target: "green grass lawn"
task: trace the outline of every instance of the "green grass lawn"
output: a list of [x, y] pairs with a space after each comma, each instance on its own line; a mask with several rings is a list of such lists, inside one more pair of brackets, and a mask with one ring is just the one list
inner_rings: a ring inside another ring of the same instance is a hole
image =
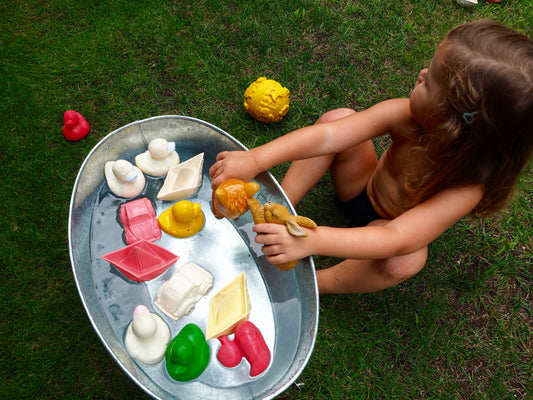
[[[136, 120], [164, 114], [188, 115], [217, 125], [251, 148], [292, 130], [312, 123], [326, 110], [346, 106], [362, 109], [386, 98], [408, 96], [420, 69], [426, 67], [438, 42], [452, 26], [488, 16], [533, 36], [533, 3], [529, 0], [505, 0], [503, 5], [480, 4], [471, 10], [459, 7], [454, 0], [370, 1], [334, 0], [210, 1], [131, 0], [99, 1], [70, 0], [26, 1], [4, 0], [0, 5], [0, 312], [0, 368], [2, 376], [0, 398], [25, 399], [120, 399], [147, 398], [146, 394], [131, 381], [107, 353], [89, 323], [75, 287], [68, 252], [67, 225], [70, 196], [79, 167], [93, 146], [111, 131]], [[531, 167], [524, 173], [515, 200], [500, 216], [482, 221], [462, 220], [431, 245], [427, 266], [419, 275], [394, 288], [375, 294], [321, 297], [320, 322], [315, 351], [303, 373], [281, 399], [524, 399], [533, 396], [531, 360], [533, 319], [532, 293], [533, 173]], [[278, 80], [292, 92], [288, 115], [276, 125], [265, 125], [248, 118], [243, 109], [243, 92], [259, 75]], [[298, 207], [298, 211], [322, 224], [341, 225], [345, 222], [332, 206], [333, 192], [329, 182], [323, 179]], [[69, 108], [81, 112], [92, 126], [91, 134], [78, 143], [67, 142], [61, 133], [63, 112]], [[315, 257], [317, 268], [328, 266], [336, 260]], [[280, 179], [286, 166], [280, 166], [272, 172]]]

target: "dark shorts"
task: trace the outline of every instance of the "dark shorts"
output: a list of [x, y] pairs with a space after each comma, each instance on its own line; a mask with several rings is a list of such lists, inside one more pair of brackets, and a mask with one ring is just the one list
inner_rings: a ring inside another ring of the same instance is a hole
[[357, 227], [362, 227], [377, 219], [384, 219], [374, 210], [365, 189], [363, 192], [351, 200], [346, 202], [342, 202], [338, 200], [339, 207], [345, 216], [349, 221], [350, 226]]

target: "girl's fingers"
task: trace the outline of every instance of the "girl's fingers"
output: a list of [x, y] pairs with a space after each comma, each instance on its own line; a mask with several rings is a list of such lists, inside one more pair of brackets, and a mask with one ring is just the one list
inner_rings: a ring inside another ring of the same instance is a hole
[[220, 168], [220, 164], [217, 162], [211, 166], [209, 170], [209, 174], [212, 179], [214, 178], [217, 172]]
[[270, 246], [276, 244], [278, 244], [278, 239], [275, 235], [267, 234], [257, 234], [255, 238], [255, 242], [259, 244], [261, 244], [265, 246]]
[[280, 254], [281, 250], [280, 246], [278, 245], [266, 245], [262, 247], [262, 253], [268, 256], [274, 256]]
[[268, 256], [266, 257], [269, 262], [274, 265], [279, 264], [286, 263], [284, 262], [292, 261], [288, 259], [286, 259], [288, 258], [281, 254], [275, 254], [277, 255]]
[[271, 223], [263, 223], [259, 224], [255, 224], [252, 229], [255, 232], [259, 234], [264, 234], [279, 233], [281, 229], [286, 229], [284, 225], [275, 224]]

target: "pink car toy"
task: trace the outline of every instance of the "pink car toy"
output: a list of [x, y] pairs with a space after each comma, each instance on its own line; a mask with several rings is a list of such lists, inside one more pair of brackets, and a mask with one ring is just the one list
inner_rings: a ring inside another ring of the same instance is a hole
[[161, 231], [158, 224], [153, 206], [149, 199], [145, 198], [141, 198], [122, 205], [119, 212], [120, 218], [125, 230], [125, 236], [127, 244], [132, 244], [143, 239], [151, 242], [157, 240], [161, 237]]

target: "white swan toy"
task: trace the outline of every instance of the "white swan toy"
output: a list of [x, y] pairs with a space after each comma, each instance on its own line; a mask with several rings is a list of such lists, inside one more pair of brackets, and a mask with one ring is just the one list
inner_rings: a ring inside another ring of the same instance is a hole
[[180, 159], [179, 156], [175, 150], [175, 143], [164, 140], [166, 139], [158, 138], [152, 140], [149, 144], [147, 151], [136, 156], [135, 161], [136, 165], [145, 173], [154, 176], [166, 176], [170, 168], [180, 163]]
[[155, 364], [163, 359], [170, 339], [170, 332], [167, 324], [158, 315], [151, 313], [144, 305], [140, 305], [135, 308], [132, 321], [127, 329], [125, 340], [125, 344], [128, 351], [131, 356], [146, 364]]
[[141, 170], [125, 160], [120, 160], [116, 161], [108, 161], [105, 165], [105, 174], [108, 186], [115, 195], [126, 198], [132, 198], [140, 194], [144, 188], [146, 183], [145, 178]]

